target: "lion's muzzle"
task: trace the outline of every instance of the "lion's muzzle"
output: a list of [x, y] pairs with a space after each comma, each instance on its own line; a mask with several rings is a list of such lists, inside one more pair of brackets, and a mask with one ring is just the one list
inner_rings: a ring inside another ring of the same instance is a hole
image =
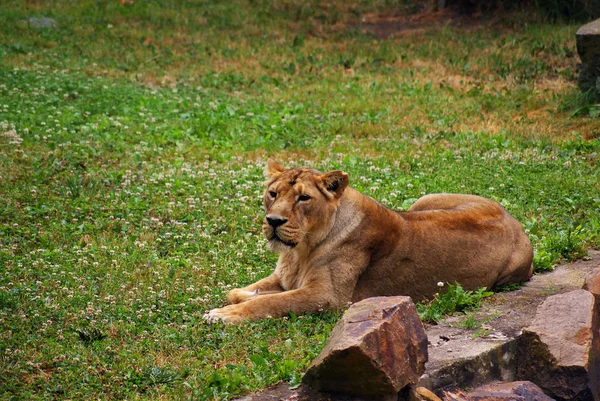
[[281, 226], [287, 222], [289, 220], [277, 215], [270, 215], [266, 216], [267, 223], [274, 228]]
[[270, 242], [279, 243], [289, 247], [293, 247], [297, 245], [299, 241], [297, 237], [298, 230], [284, 224], [289, 220], [278, 216], [270, 215], [265, 218], [263, 225], [263, 231], [265, 235]]

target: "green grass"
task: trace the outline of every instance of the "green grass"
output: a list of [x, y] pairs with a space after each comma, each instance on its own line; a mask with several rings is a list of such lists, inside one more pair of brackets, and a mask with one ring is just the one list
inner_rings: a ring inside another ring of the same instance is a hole
[[[479, 289], [475, 291], [464, 290], [459, 283], [452, 284], [448, 284], [445, 290], [444, 287], [445, 283], [437, 283], [440, 288], [440, 293], [436, 294], [432, 300], [427, 302], [422, 302], [416, 305], [419, 316], [422, 322], [437, 323], [446, 317], [462, 312], [466, 313], [479, 308], [484, 298], [491, 296], [494, 292], [486, 291], [485, 287]], [[462, 328], [471, 328], [476, 327], [467, 323]], [[467, 322], [474, 323], [470, 322], [473, 316], [467, 316]]]
[[[445, 191], [473, 193], [496, 199], [524, 224], [536, 249], [536, 270], [550, 269], [561, 260], [580, 257], [586, 248], [600, 245], [599, 121], [575, 87], [575, 26], [530, 22], [518, 26], [498, 20], [465, 30], [440, 22], [381, 41], [365, 34], [350, 24], [379, 15], [402, 15], [404, 3], [355, 2], [135, 1], [130, 5], [114, 1], [4, 1], [0, 14], [0, 322], [0, 399], [230, 399], [284, 380], [297, 385], [303, 371], [322, 347], [340, 314], [308, 315], [232, 326], [210, 325], [201, 318], [206, 311], [224, 304], [227, 291], [268, 275], [277, 257], [267, 251], [261, 233], [263, 167], [268, 156], [290, 165], [346, 170], [352, 186], [394, 208], [405, 209], [423, 194]], [[36, 29], [27, 23], [29, 17], [54, 17], [58, 29]]]

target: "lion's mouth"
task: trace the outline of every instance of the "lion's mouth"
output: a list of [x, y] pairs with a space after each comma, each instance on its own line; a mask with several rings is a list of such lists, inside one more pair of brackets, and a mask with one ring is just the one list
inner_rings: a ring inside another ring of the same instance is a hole
[[291, 248], [296, 246], [297, 242], [287, 239], [282, 238], [279, 234], [276, 229], [270, 229], [272, 230], [265, 231], [266, 236], [269, 242], [275, 243], [279, 243]]
[[270, 241], [276, 241], [285, 245], [289, 247], [294, 247], [298, 244], [292, 241], [281, 239], [274, 231], [272, 238], [271, 236]]
[[282, 227], [273, 227], [265, 222], [263, 224], [263, 232], [265, 236], [269, 242], [270, 246], [273, 246], [281, 244], [287, 247], [292, 248], [298, 245], [299, 243], [295, 237], [295, 233], [296, 229], [288, 227], [280, 228]]

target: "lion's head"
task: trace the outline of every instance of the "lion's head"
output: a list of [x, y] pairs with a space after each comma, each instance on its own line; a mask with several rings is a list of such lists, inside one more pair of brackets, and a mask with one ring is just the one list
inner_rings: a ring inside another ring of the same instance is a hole
[[265, 170], [265, 174], [268, 180], [264, 196], [265, 217], [263, 223], [263, 231], [269, 242], [270, 248], [276, 251], [288, 250], [300, 245], [314, 246], [323, 240], [331, 230], [340, 199], [348, 184], [348, 175], [341, 171], [333, 171], [323, 174], [315, 170], [298, 168], [289, 170], [272, 160], [268, 160]]

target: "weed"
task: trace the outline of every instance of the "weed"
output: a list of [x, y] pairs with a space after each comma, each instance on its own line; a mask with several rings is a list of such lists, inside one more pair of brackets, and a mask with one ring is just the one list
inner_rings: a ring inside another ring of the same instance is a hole
[[77, 174], [72, 176], [67, 177], [65, 181], [65, 188], [61, 191], [64, 196], [68, 196], [73, 200], [80, 198], [83, 194], [89, 198], [94, 198], [101, 190], [101, 184], [97, 181], [87, 179]]
[[77, 176], [78, 177], [68, 177], [66, 180], [66, 185], [68, 190], [67, 193], [72, 199], [76, 199], [79, 198], [82, 192], [83, 183], [83, 179], [81, 177]]
[[570, 226], [566, 229], [560, 230], [554, 235], [547, 237], [545, 241], [546, 248], [552, 252], [567, 260], [574, 260], [586, 256], [587, 252], [583, 245], [582, 236], [582, 225], [575, 227]]
[[463, 328], [464, 329], [472, 329], [480, 327], [483, 323], [476, 319], [475, 315], [471, 313], [466, 313], [465, 318], [460, 321], [459, 327]]
[[142, 392], [146, 391], [150, 388], [161, 385], [172, 386], [181, 379], [181, 375], [173, 369], [169, 367], [162, 367], [152, 366], [144, 369], [140, 372], [135, 371], [129, 372], [125, 375], [125, 381], [138, 387]]
[[541, 272], [550, 271], [554, 269], [554, 263], [557, 259], [556, 255], [554, 255], [544, 250], [535, 250], [533, 260], [534, 272], [538, 273]]
[[526, 283], [523, 282], [519, 283], [511, 283], [498, 286], [497, 286], [493, 288], [494, 292], [507, 292], [519, 290], [519, 289]]
[[571, 111], [570, 117], [572, 118], [583, 117], [581, 116], [595, 118], [600, 117], [600, 103], [598, 103], [600, 99], [599, 91], [595, 88], [592, 88], [585, 92], [578, 92], [570, 94], [563, 99], [560, 106], [561, 111]]
[[595, 118], [600, 116], [600, 103], [591, 103], [583, 106], [574, 111], [571, 115], [571, 117], [588, 116], [592, 118]]
[[85, 329], [75, 330], [81, 342], [88, 344], [90, 344], [96, 341], [100, 341], [108, 337], [98, 329], [94, 328], [92, 329]]
[[550, 296], [559, 293], [560, 289], [559, 289], [555, 287], [551, 286], [544, 290], [542, 293], [545, 296]]
[[466, 312], [464, 318], [461, 319], [456, 326], [467, 330], [471, 330], [476, 329], [473, 335], [475, 336], [477, 335], [477, 331], [487, 324], [492, 320], [500, 316], [500, 313], [497, 311], [488, 316], [485, 316], [478, 318], [476, 312], [471, 310]]
[[490, 334], [491, 331], [488, 329], [483, 328], [479, 328], [475, 330], [471, 336], [473, 338], [478, 338], [485, 337]]
[[494, 294], [488, 291], [484, 287], [474, 291], [465, 291], [459, 283], [453, 284], [448, 284], [445, 293], [437, 294], [432, 301], [417, 304], [417, 310], [422, 321], [436, 323], [445, 317], [460, 312], [469, 311], [480, 307], [483, 299]]
[[0, 308], [3, 309], [11, 310], [15, 308], [18, 305], [15, 298], [14, 294], [12, 294], [8, 292], [0, 292]]

